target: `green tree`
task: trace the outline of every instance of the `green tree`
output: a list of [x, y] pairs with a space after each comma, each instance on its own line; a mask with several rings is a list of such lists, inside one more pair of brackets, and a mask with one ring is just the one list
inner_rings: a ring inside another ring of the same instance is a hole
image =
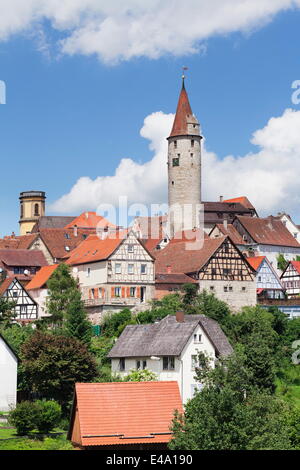
[[46, 304], [47, 311], [50, 315], [50, 317], [44, 317], [43, 322], [49, 323], [57, 327], [62, 327], [64, 320], [67, 316], [70, 304], [73, 301], [75, 294], [78, 290], [77, 283], [71, 274], [70, 267], [65, 264], [60, 264], [50, 277], [47, 283], [48, 293], [48, 298]]
[[228, 358], [223, 360], [213, 369], [209, 368], [207, 358], [199, 357], [201, 366], [196, 372], [196, 380], [201, 380], [204, 387], [187, 404], [183, 415], [175, 414], [172, 427], [174, 437], [168, 446], [172, 449], [189, 450], [242, 450], [275, 449], [291, 449], [291, 441], [289, 437], [290, 426], [287, 420], [289, 409], [282, 401], [267, 392], [260, 390], [252, 385], [252, 373], [245, 361], [245, 356], [242, 351], [238, 351]]
[[23, 364], [24, 373], [26, 380], [32, 391], [37, 393], [43, 398], [58, 401], [62, 406], [65, 413], [72, 396], [75, 382], [91, 382], [97, 375], [97, 368], [95, 359], [88, 351], [84, 345], [76, 339], [37, 331], [21, 346], [21, 357]]
[[87, 314], [85, 310], [83, 301], [81, 299], [81, 293], [78, 289], [74, 290], [74, 295], [67, 306], [66, 315], [66, 320], [64, 325], [67, 335], [71, 337], [76, 338], [83, 343], [88, 347], [90, 346], [92, 334], [92, 324], [88, 319]]
[[279, 254], [277, 257], [277, 267], [282, 271], [284, 271], [287, 267], [289, 263], [289, 261], [285, 259], [284, 255], [283, 254]]
[[2, 326], [6, 328], [12, 325], [14, 320], [15, 320], [16, 316], [15, 310], [16, 302], [13, 302], [5, 298], [1, 297], [0, 298], [0, 326]]
[[199, 294], [195, 297], [194, 302], [194, 306], [195, 312], [193, 313], [205, 315], [219, 322], [221, 326], [226, 327], [228, 319], [230, 315], [230, 309], [228, 305], [224, 302], [218, 299], [213, 293], [209, 293], [205, 290]]

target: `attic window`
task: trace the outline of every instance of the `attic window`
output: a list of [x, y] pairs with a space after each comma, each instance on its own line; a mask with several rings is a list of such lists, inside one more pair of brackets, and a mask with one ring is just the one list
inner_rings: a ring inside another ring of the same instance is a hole
[[128, 247], [128, 253], [133, 253], [134, 251], [134, 245], [133, 244], [129, 244]]
[[66, 239], [70, 239], [70, 235], [67, 233], [65, 233], [65, 237]]

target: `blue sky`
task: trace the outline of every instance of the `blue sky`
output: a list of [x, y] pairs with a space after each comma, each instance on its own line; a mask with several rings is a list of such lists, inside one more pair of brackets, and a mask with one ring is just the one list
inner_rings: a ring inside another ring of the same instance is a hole
[[[39, 50], [36, 39], [28, 31], [10, 36], [0, 43], [0, 80], [5, 81], [7, 88], [7, 104], [0, 106], [1, 197], [0, 201], [1, 235], [18, 232], [18, 195], [22, 190], [46, 190], [48, 203], [53, 203], [69, 192], [78, 179], [84, 176], [91, 178], [113, 176], [122, 158], [129, 158], [142, 165], [153, 157], [148, 140], [139, 135], [146, 117], [158, 111], [167, 114], [175, 112], [180, 86], [181, 66], [189, 66], [186, 84], [193, 110], [201, 123], [207, 152], [214, 152], [218, 161], [229, 155], [244, 156], [259, 150], [250, 140], [256, 130], [265, 128], [270, 118], [281, 116], [288, 107], [300, 112], [300, 107], [291, 102], [291, 83], [300, 78], [300, 28], [300, 9], [280, 13], [269, 23], [248, 34], [236, 31], [223, 36], [212, 36], [202, 41], [207, 51], [174, 56], [164, 52], [158, 58], [136, 57], [114, 64], [102, 62], [95, 54], [60, 55], [52, 44], [56, 32], [45, 22], [43, 28], [50, 42], [45, 54]], [[294, 207], [285, 199], [294, 195], [282, 194], [279, 207], [267, 206], [273, 211], [285, 209], [298, 216]], [[210, 190], [203, 194], [204, 201], [224, 192], [223, 188], [215, 187], [210, 167]], [[65, 213], [76, 213], [67, 206]], [[94, 210], [94, 206], [84, 208]]]

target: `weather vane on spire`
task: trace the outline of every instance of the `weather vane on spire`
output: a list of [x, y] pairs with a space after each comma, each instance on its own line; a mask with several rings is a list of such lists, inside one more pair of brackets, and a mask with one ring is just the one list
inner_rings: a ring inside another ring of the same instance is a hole
[[186, 78], [185, 73], [186, 70], [188, 70], [188, 67], [184, 66], [182, 68], [183, 72], [182, 77], [183, 80]]

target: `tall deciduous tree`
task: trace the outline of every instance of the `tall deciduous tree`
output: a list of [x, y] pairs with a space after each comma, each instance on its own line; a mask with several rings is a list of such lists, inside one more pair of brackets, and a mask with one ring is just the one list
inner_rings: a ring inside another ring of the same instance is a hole
[[66, 330], [67, 335], [77, 339], [83, 343], [89, 348], [91, 340], [92, 334], [92, 326], [90, 322], [87, 317], [87, 314], [85, 310], [83, 301], [81, 299], [81, 294], [79, 290], [76, 290], [72, 299], [67, 307], [66, 321], [64, 326]]
[[76, 281], [73, 277], [70, 271], [70, 267], [65, 264], [60, 264], [51, 276], [47, 283], [48, 293], [48, 299], [46, 304], [47, 312], [52, 316], [44, 318], [46, 322], [61, 327], [65, 318], [67, 317], [68, 311], [70, 304], [74, 298], [75, 294], [78, 290]]
[[24, 374], [31, 390], [38, 393], [43, 398], [57, 400], [63, 407], [66, 411], [67, 404], [72, 398], [75, 382], [90, 382], [97, 376], [97, 366], [94, 358], [83, 344], [76, 339], [37, 331], [21, 346], [21, 357], [23, 365]]

